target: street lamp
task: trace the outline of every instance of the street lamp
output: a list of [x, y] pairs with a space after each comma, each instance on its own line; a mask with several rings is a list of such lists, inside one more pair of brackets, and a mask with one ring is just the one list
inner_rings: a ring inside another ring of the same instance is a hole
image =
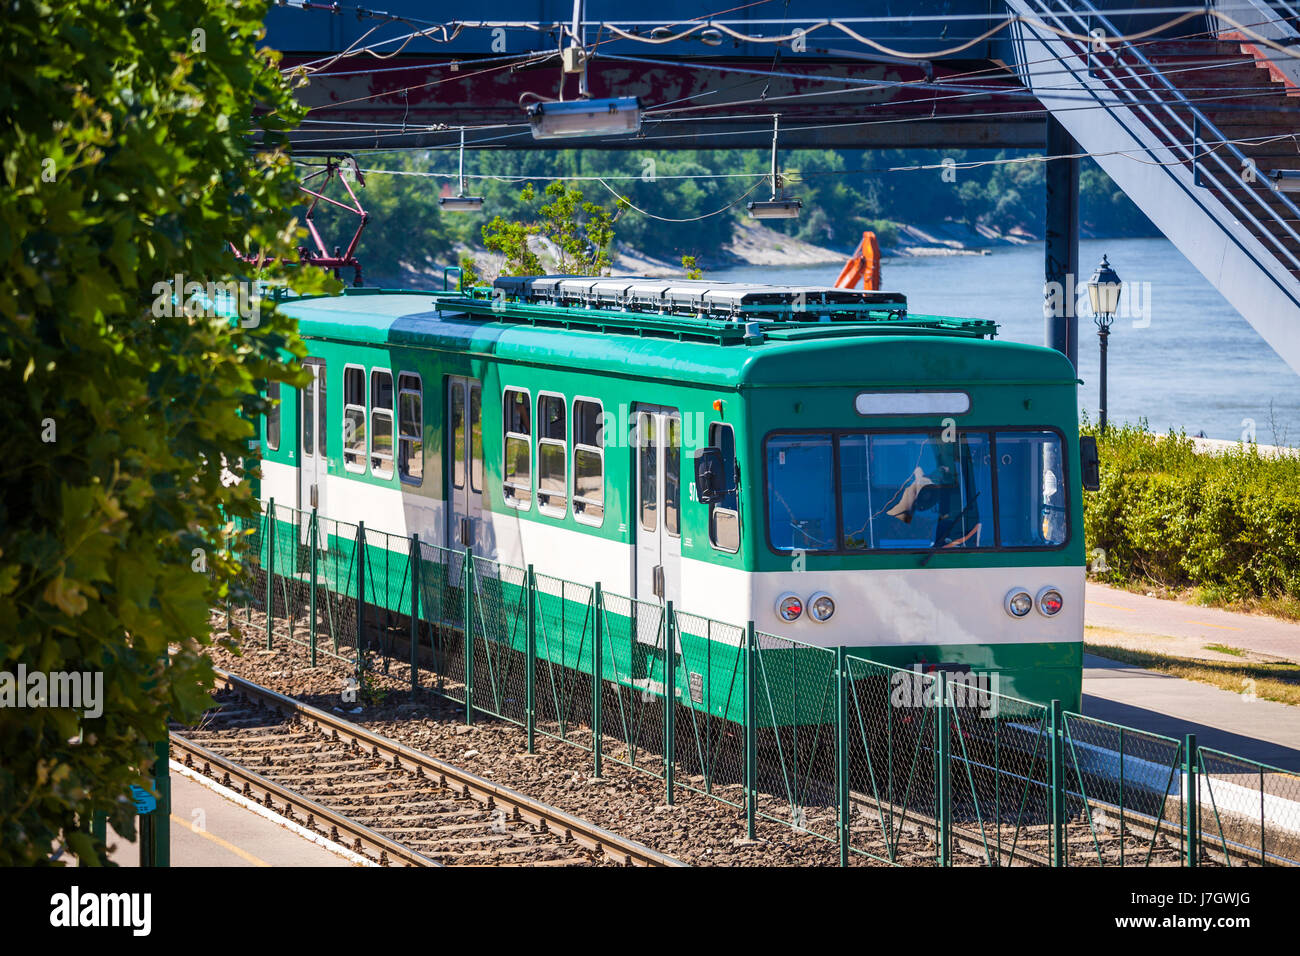
[[1104, 431], [1107, 424], [1107, 358], [1108, 338], [1118, 305], [1123, 284], [1104, 255], [1088, 285], [1088, 289], [1091, 307], [1098, 330], [1100, 349], [1100, 427]]

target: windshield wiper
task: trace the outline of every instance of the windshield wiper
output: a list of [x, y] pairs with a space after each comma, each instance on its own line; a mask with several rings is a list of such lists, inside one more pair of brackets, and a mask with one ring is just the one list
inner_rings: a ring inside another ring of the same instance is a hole
[[974, 505], [978, 498], [978, 492], [976, 492], [965, 507], [950, 519], [946, 525], [936, 531], [935, 542], [922, 557], [919, 563], [919, 567], [925, 567], [937, 551], [941, 549], [944, 537], [952, 528]]

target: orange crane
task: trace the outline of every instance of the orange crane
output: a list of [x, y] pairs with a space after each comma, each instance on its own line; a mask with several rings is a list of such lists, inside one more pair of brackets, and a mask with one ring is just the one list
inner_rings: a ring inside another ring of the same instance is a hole
[[880, 252], [875, 232], [865, 231], [858, 249], [846, 263], [835, 283], [835, 288], [852, 289], [861, 281], [864, 290], [873, 291], [880, 289], [881, 277]]

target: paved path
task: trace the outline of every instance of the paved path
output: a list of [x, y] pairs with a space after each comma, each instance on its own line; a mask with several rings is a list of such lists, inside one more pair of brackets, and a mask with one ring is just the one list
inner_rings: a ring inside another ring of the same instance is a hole
[[1300, 662], [1300, 622], [1292, 622], [1266, 616], [1193, 606], [1182, 602], [1146, 596], [1088, 581], [1085, 596], [1085, 621], [1087, 625], [1141, 633], [1163, 635], [1194, 640], [1205, 644], [1216, 643], [1247, 650], [1270, 659]]
[[1300, 707], [1262, 700], [1091, 655], [1084, 654], [1083, 709], [1085, 715], [1179, 739], [1188, 733], [1196, 733], [1198, 744], [1293, 771], [1300, 771]]
[[[352, 862], [226, 798], [222, 794], [172, 771], [171, 862], [176, 867], [351, 866]], [[110, 830], [108, 843], [117, 847], [110, 857], [122, 866], [133, 867], [139, 865], [139, 844], [116, 837]]]

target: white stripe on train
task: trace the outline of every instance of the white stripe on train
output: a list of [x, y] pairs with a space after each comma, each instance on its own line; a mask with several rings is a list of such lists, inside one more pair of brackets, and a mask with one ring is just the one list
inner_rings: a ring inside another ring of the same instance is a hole
[[[931, 567], [873, 570], [751, 572], [682, 556], [679, 610], [739, 625], [752, 617], [759, 629], [817, 646], [852, 646], [954, 644], [995, 645], [1082, 641], [1085, 569], [1079, 566], [941, 569]], [[599, 581], [610, 594], [632, 594], [634, 546], [510, 513], [484, 512], [479, 541], [483, 555], [520, 568], [532, 562], [537, 572], [587, 585]], [[362, 520], [373, 530], [404, 536], [418, 533], [423, 543], [446, 546], [445, 503], [432, 498], [331, 474], [321, 497], [323, 516], [354, 524]], [[1003, 598], [1012, 587], [1022, 587], [1035, 595], [1048, 585], [1060, 590], [1065, 600], [1061, 613], [1050, 619], [1035, 610], [1025, 619], [1013, 619], [1003, 610]], [[791, 623], [776, 618], [775, 601], [788, 591], [807, 599], [817, 591], [827, 591], [836, 602], [836, 613], [828, 623], [818, 623], [805, 616]], [[298, 473], [295, 467], [268, 461], [263, 463], [263, 498], [275, 497], [278, 505], [298, 506]]]

